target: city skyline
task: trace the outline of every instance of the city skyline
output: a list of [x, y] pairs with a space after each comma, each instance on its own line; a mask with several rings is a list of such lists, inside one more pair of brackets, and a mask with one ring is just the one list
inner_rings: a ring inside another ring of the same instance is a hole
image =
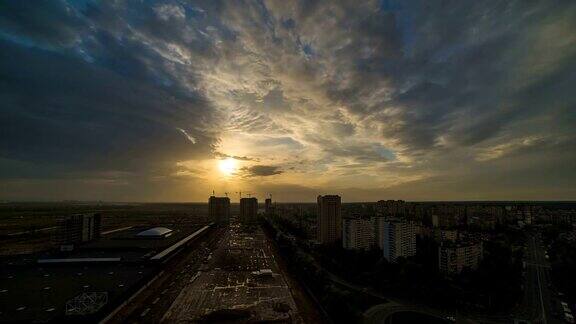
[[576, 98], [572, 90], [576, 77], [576, 3], [568, 2], [489, 1], [466, 3], [404, 1], [326, 2], [304, 1], [266, 2], [183, 1], [127, 2], [63, 1], [41, 2], [6, 1], [0, 7], [0, 98], [0, 201], [204, 202], [213, 190], [237, 203], [238, 192], [252, 193], [262, 200], [270, 194], [279, 202], [314, 202], [318, 195], [339, 194], [345, 202], [396, 199], [411, 201], [576, 200]]

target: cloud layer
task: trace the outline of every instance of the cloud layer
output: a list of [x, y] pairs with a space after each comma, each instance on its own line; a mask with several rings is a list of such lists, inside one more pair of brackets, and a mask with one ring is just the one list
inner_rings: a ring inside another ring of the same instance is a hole
[[[576, 161], [576, 97], [573, 93], [576, 76], [576, 5], [571, 1], [377, 1], [275, 1], [153, 1], [120, 1], [100, 3], [89, 1], [53, 1], [35, 4], [19, 1], [5, 1], [0, 9], [0, 167], [0, 183], [5, 188], [2, 199], [203, 200], [210, 189], [273, 192], [278, 200], [314, 200], [315, 193], [340, 192], [346, 200], [403, 199], [575, 199]], [[236, 179], [218, 177], [209, 161], [232, 157], [241, 163]]]

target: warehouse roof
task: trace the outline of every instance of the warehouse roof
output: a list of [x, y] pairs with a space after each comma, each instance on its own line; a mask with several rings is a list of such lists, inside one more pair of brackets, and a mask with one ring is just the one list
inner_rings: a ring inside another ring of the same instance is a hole
[[171, 235], [173, 231], [174, 230], [164, 227], [156, 227], [149, 229], [138, 233], [137, 236], [142, 237], [166, 237]]

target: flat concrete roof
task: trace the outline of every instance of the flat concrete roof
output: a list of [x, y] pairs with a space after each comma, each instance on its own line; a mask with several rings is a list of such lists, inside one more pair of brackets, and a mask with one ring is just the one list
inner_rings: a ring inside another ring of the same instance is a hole
[[136, 236], [143, 237], [164, 237], [170, 235], [173, 231], [174, 230], [164, 227], [155, 227], [139, 232]]

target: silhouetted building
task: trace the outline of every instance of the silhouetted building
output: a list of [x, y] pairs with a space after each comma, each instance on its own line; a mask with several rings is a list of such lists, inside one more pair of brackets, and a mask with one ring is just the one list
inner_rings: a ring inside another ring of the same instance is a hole
[[77, 243], [87, 242], [100, 237], [101, 235], [101, 214], [82, 214], [80, 215], [72, 215], [58, 220], [54, 238], [55, 242], [60, 245], [62, 250], [72, 250]]
[[385, 259], [392, 263], [396, 262], [397, 258], [414, 256], [416, 253], [416, 235], [414, 225], [404, 220], [389, 220], [379, 222], [379, 229], [381, 241], [378, 245], [382, 248]]
[[342, 241], [344, 249], [365, 250], [370, 250], [374, 245], [374, 230], [372, 221], [367, 219], [353, 218], [344, 218], [342, 225]]
[[241, 198], [240, 201], [240, 220], [241, 222], [250, 223], [257, 221], [258, 203], [257, 198], [251, 197], [253, 198]]
[[209, 219], [219, 224], [225, 223], [229, 222], [230, 218], [230, 199], [227, 197], [219, 197], [211, 196], [209, 199]]
[[341, 201], [341, 196], [336, 195], [317, 196], [318, 211], [317, 222], [317, 240], [322, 244], [326, 244], [333, 243], [341, 239], [342, 233]]
[[477, 241], [463, 240], [465, 241], [449, 242], [451, 241], [443, 242], [439, 248], [439, 271], [445, 274], [456, 274], [461, 272], [464, 268], [477, 269], [483, 257], [482, 241]]
[[272, 200], [271, 198], [267, 198], [266, 200], [265, 198], [265, 211], [266, 215], [270, 215], [272, 212]]

